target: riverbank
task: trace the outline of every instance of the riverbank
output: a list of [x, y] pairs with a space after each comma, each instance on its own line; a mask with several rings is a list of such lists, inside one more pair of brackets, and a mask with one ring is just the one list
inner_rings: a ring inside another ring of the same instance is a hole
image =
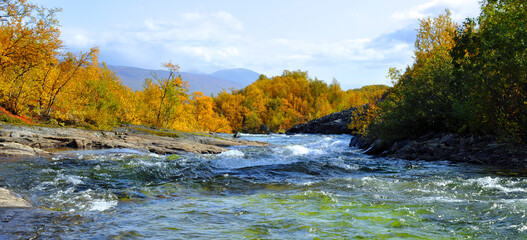
[[448, 133], [436, 133], [432, 132], [417, 138], [393, 142], [390, 143], [379, 139], [372, 140], [364, 139], [359, 136], [354, 136], [350, 142], [350, 147], [356, 147], [364, 150], [365, 154], [391, 158], [410, 160], [439, 161], [449, 161], [457, 163], [469, 163], [492, 166], [497, 166], [507, 168], [527, 168], [527, 147], [524, 145], [506, 143], [502, 142], [495, 136], [490, 135], [484, 136], [471, 135], [469, 136], [462, 136], [458, 134]]
[[80, 149], [94, 149], [127, 148], [160, 154], [176, 154], [184, 152], [188, 152], [206, 154], [215, 154], [227, 151], [225, 147], [245, 145], [252, 146], [266, 146], [268, 143], [260, 142], [248, 141], [237, 139], [223, 138], [210, 134], [180, 132], [162, 129], [155, 129], [142, 126], [133, 126], [133, 125], [116, 128], [111, 131], [97, 131], [63, 127], [20, 126], [18, 125], [0, 124], [0, 156], [26, 156], [49, 155], [55, 150], [59, 148]]
[[[350, 142], [350, 147], [356, 147], [363, 150], [365, 154], [398, 159], [413, 160], [436, 161], [449, 161], [459, 163], [470, 163], [483, 165], [496, 166], [511, 168], [527, 168], [527, 146], [518, 144], [505, 143], [501, 141], [494, 135], [480, 136], [476, 135], [464, 136], [457, 134], [442, 132], [430, 132], [430, 133], [410, 139], [401, 141], [391, 142], [384, 141], [380, 139], [365, 139], [357, 135], [353, 136]], [[299, 124], [288, 130], [286, 134], [351, 134], [352, 131], [347, 127], [351, 120], [351, 116], [355, 108], [351, 108], [341, 112], [334, 113], [318, 119], [315, 119], [305, 124]]]

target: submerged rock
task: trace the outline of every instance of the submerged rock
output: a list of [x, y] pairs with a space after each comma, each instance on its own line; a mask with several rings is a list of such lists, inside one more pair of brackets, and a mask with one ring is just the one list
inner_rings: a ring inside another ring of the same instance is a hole
[[80, 215], [75, 215], [43, 209], [23, 207], [2, 207], [0, 210], [0, 239], [60, 239], [64, 238], [64, 233], [77, 223], [83, 221]]

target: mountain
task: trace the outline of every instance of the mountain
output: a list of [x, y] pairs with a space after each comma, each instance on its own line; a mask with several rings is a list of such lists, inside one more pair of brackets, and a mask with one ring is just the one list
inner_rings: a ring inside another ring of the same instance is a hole
[[220, 70], [210, 74], [212, 76], [230, 80], [241, 84], [246, 86], [249, 85], [259, 78], [260, 74], [256, 72], [246, 69], [240, 68], [236, 68], [234, 69], [230, 69]]
[[[258, 78], [260, 74], [246, 69], [228, 69], [226, 70], [221, 70], [211, 74], [201, 74], [184, 72], [180, 72], [182, 79], [188, 82], [190, 86], [189, 88], [190, 92], [201, 91], [205, 96], [209, 96], [212, 94], [216, 95], [224, 89], [228, 90], [232, 88], [242, 89], [253, 82]], [[169, 72], [164, 70], [152, 70], [133, 67], [108, 65], [108, 68], [116, 73], [120, 77], [123, 84], [135, 90], [141, 90], [144, 82], [145, 78], [151, 78], [154, 72], [159, 78], [168, 77]]]

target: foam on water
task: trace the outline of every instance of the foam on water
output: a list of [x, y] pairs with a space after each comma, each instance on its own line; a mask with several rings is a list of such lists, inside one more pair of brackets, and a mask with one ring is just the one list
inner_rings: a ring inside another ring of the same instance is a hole
[[114, 195], [110, 194], [105, 191], [97, 191], [90, 189], [83, 191], [79, 192], [73, 187], [65, 189], [56, 191], [55, 193], [41, 200], [51, 205], [47, 207], [49, 207], [67, 211], [71, 212], [78, 211], [104, 211], [115, 207], [118, 203], [117, 199]]
[[313, 143], [306, 144], [306, 147], [312, 149], [316, 149], [322, 151], [326, 153], [339, 153], [345, 151], [349, 151], [349, 149], [347, 141], [340, 140], [330, 137], [325, 137], [323, 139]]
[[[311, 159], [306, 157], [326, 156], [331, 156], [349, 149], [347, 146], [345, 141], [337, 139], [333, 137], [327, 137], [313, 142], [309, 142], [305, 144], [291, 144], [283, 146], [273, 146], [267, 154], [263, 155], [256, 152], [249, 152], [245, 149], [236, 149], [227, 151], [217, 155], [210, 155], [215, 161], [212, 161], [212, 165], [219, 168], [228, 168], [235, 169], [248, 167], [281, 164], [289, 164], [301, 161], [305, 161]], [[358, 169], [358, 166], [351, 164], [347, 164], [338, 159], [335, 158], [335, 163], [330, 163], [328, 164], [347, 170], [354, 170]], [[273, 137], [287, 138], [291, 136], [278, 135]], [[253, 136], [248, 134], [243, 136]], [[257, 137], [262, 135], [253, 135]]]
[[429, 202], [437, 202], [454, 203], [459, 203], [466, 202], [465, 200], [459, 199], [450, 198], [442, 196], [435, 196], [433, 197], [429, 197], [419, 198], [420, 201]]
[[219, 157], [225, 157], [230, 158], [228, 157], [235, 158], [242, 158], [246, 155], [244, 153], [239, 150], [231, 150], [218, 154]]
[[[475, 179], [469, 179], [465, 185], [470, 184], [476, 184], [486, 189], [492, 190], [492, 189], [501, 191], [506, 193], [517, 192], [527, 192], [526, 188], [513, 187], [505, 186], [506, 183], [502, 183], [503, 181], [501, 178], [497, 177], [495, 178], [487, 176], [488, 177], [484, 177]], [[515, 183], [509, 183], [507, 184], [511, 185]]]
[[[72, 185], [79, 185], [84, 183], [83, 179], [84, 178], [79, 176], [73, 175], [65, 175], [61, 173], [58, 173], [54, 178], [52, 181], [42, 181], [40, 185], [46, 186], [57, 186], [61, 184]], [[44, 171], [47, 173], [54, 173], [51, 171]]]
[[117, 206], [118, 202], [117, 200], [112, 200], [96, 199], [91, 202], [91, 207], [87, 210], [92, 211], [104, 211], [112, 208], [113, 207]]
[[317, 149], [313, 149], [298, 145], [294, 145], [292, 146], [288, 146], [284, 148], [281, 152], [281, 153], [284, 157], [295, 156], [301, 156], [311, 154], [320, 155], [324, 153], [324, 151]]

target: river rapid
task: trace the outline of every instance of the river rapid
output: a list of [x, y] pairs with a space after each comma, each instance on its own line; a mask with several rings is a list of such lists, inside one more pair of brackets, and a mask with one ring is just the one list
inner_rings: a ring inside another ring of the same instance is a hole
[[[235, 147], [219, 155], [184, 154], [180, 156], [164, 156], [125, 149], [62, 152], [50, 158], [0, 159], [0, 185], [18, 193], [38, 207], [59, 213], [37, 221], [34, 226], [20, 229], [13, 238], [29, 236], [38, 230], [40, 238], [85, 239], [346, 239], [354, 238], [477, 239], [508, 239], [527, 238], [527, 172], [504, 170], [474, 165], [400, 160], [373, 157], [362, 154], [361, 150], [348, 147], [350, 135], [298, 135], [242, 135], [243, 139], [271, 142], [269, 147]], [[0, 231], [0, 236], [5, 236], [6, 229]]]

